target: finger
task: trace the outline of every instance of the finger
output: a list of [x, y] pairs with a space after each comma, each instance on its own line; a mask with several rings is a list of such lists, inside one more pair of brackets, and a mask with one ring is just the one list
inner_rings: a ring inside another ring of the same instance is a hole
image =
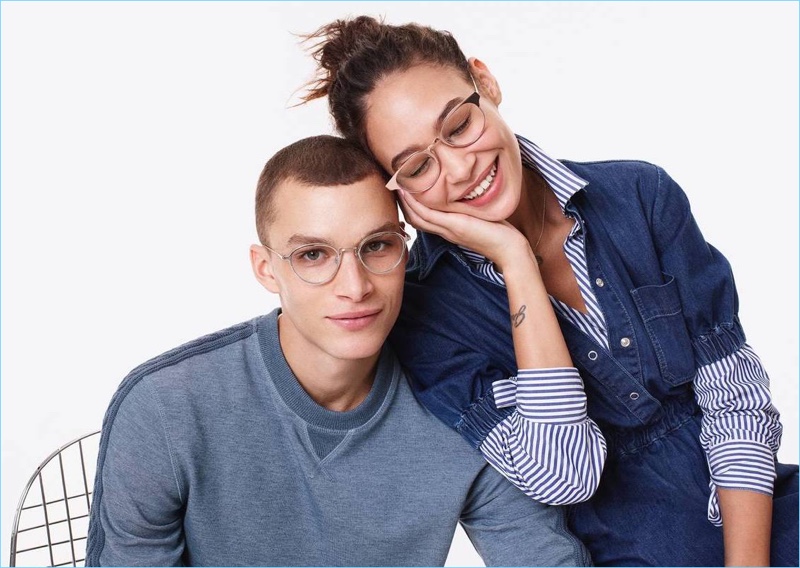
[[437, 232], [432, 224], [426, 219], [426, 215], [431, 211], [428, 208], [406, 193], [401, 190], [400, 194], [401, 198], [401, 205], [405, 217], [415, 228], [430, 232]]
[[405, 192], [401, 191], [401, 198], [404, 205], [404, 214], [409, 222], [416, 228], [423, 231], [437, 234], [450, 241], [462, 244], [469, 242], [471, 236], [477, 236], [481, 233], [480, 229], [487, 230], [492, 224], [466, 214], [451, 212], [444, 212], [430, 208]]
[[453, 236], [447, 227], [447, 223], [448, 217], [453, 214], [439, 212], [431, 209], [418, 201], [412, 196], [405, 194], [401, 196], [404, 216], [416, 229], [439, 235], [448, 240], [452, 240]]
[[447, 223], [447, 219], [454, 214], [440, 211], [430, 208], [418, 200], [412, 195], [404, 193], [403, 197], [407, 210], [415, 216], [415, 218], [421, 222], [428, 223], [432, 225], [439, 226]]

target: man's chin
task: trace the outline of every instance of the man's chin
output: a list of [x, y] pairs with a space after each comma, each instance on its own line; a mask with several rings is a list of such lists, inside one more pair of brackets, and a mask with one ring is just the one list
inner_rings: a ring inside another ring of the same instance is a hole
[[373, 358], [379, 354], [386, 338], [376, 338], [372, 337], [366, 338], [362, 337], [360, 338], [352, 338], [346, 342], [342, 342], [337, 346], [333, 355], [341, 360], [350, 361], [360, 361]]

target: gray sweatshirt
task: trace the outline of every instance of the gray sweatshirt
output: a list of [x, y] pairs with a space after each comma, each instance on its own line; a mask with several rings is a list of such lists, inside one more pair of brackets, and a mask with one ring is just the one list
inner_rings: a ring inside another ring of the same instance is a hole
[[316, 404], [300, 386], [283, 357], [278, 338], [277, 311], [204, 337], [170, 351], [136, 368], [121, 382], [104, 419], [87, 546], [86, 565], [302, 565], [306, 566], [443, 565], [458, 521], [488, 565], [582, 565], [590, 563], [585, 547], [565, 529], [564, 510], [532, 501], [487, 465], [481, 455], [417, 403], [392, 352], [384, 347], [370, 394], [354, 411], [333, 412]]

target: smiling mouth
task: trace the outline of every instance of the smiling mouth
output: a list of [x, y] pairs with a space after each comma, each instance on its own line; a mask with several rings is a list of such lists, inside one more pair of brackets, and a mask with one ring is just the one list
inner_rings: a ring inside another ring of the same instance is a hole
[[497, 164], [495, 163], [492, 167], [489, 173], [471, 192], [461, 199], [461, 201], [470, 201], [484, 194], [491, 184], [497, 172]]

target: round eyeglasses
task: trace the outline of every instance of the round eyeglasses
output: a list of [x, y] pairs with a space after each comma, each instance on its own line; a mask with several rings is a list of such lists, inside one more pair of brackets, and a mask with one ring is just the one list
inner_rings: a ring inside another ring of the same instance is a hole
[[404, 233], [392, 232], [380, 232], [366, 236], [358, 245], [353, 247], [337, 248], [323, 243], [313, 243], [301, 246], [284, 255], [265, 245], [263, 246], [283, 260], [289, 262], [292, 269], [299, 278], [308, 284], [319, 285], [330, 282], [336, 275], [340, 266], [342, 255], [348, 251], [352, 251], [364, 267], [370, 272], [376, 274], [385, 274], [397, 267], [403, 259], [407, 249], [406, 242], [411, 238]]
[[476, 142], [482, 135], [485, 129], [485, 115], [479, 104], [480, 96], [477, 90], [463, 101], [444, 117], [439, 134], [426, 149], [412, 154], [404, 160], [395, 173], [387, 183], [386, 187], [391, 190], [401, 189], [410, 193], [421, 193], [431, 188], [436, 182], [441, 172], [441, 167], [438, 159], [432, 151], [435, 144], [440, 141], [445, 145], [456, 148], [466, 147]]

